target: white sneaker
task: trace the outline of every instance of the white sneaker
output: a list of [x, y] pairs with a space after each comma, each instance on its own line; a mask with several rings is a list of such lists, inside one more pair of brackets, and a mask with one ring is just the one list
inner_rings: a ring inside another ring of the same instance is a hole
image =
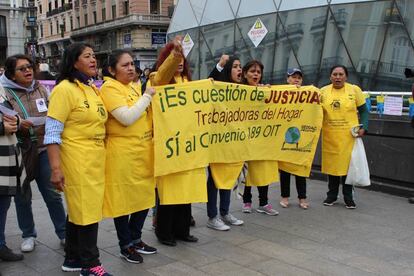
[[209, 219], [207, 223], [207, 227], [217, 230], [222, 231], [226, 231], [230, 229], [230, 226], [226, 225], [221, 219], [216, 216], [215, 218]]
[[34, 250], [35, 244], [35, 238], [33, 237], [29, 237], [24, 239], [21, 245], [21, 251], [24, 252], [30, 252]]
[[222, 221], [228, 224], [234, 225], [237, 226], [244, 224], [244, 221], [239, 219], [238, 219], [231, 214], [229, 212], [227, 215], [223, 216], [221, 216]]

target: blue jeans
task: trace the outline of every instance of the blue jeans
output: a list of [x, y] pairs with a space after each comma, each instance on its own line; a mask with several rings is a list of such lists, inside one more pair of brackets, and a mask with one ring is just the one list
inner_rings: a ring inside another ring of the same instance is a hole
[[[218, 190], [215, 185], [210, 169], [209, 170], [209, 175], [207, 183], [208, 200], [207, 205], [207, 214], [209, 218], [213, 218], [217, 216], [218, 212], [217, 207], [217, 190]], [[220, 198], [220, 214], [223, 216], [228, 214], [229, 212], [230, 200], [231, 194], [231, 190], [225, 190], [221, 189], [219, 190]]]
[[141, 241], [142, 229], [149, 210], [150, 209], [146, 209], [134, 213], [130, 215], [121, 216], [114, 219], [114, 223], [116, 228], [117, 234], [119, 241], [119, 245], [122, 250], [132, 245]]
[[[35, 178], [39, 190], [47, 206], [50, 216], [55, 228], [55, 232], [60, 240], [65, 238], [65, 232], [66, 216], [62, 201], [62, 197], [55, 189], [50, 181], [51, 171], [46, 150], [39, 154], [38, 173], [36, 179]], [[23, 196], [18, 193], [15, 197], [15, 201], [18, 223], [20, 229], [21, 229], [23, 238], [33, 237], [37, 237], [37, 233], [36, 233], [32, 210], [31, 190], [29, 189], [30, 196]]]
[[5, 229], [7, 214], [7, 212], [9, 208], [11, 200], [11, 198], [10, 196], [0, 195], [0, 248], [5, 245], [6, 245], [5, 236]]

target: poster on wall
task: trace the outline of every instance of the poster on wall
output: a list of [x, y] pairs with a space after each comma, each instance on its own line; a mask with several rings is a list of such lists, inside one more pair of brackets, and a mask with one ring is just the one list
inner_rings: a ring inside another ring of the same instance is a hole
[[382, 114], [391, 115], [402, 116], [403, 104], [403, 98], [401, 97], [386, 96], [384, 99], [384, 113]]
[[182, 45], [185, 57], [187, 57], [190, 52], [192, 49], [194, 45], [194, 43], [190, 35], [187, 33], [184, 38], [182, 42]]
[[262, 21], [258, 18], [248, 33], [248, 35], [250, 39], [256, 48], [259, 45], [264, 38], [268, 32], [267, 28], [265, 26]]

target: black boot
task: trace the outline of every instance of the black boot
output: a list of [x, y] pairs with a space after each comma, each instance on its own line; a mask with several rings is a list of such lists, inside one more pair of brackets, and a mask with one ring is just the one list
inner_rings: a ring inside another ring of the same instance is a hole
[[3, 261], [10, 261], [10, 262], [23, 260], [23, 258], [24, 258], [22, 254], [17, 254], [15, 253], [5, 245], [1, 247], [0, 248], [0, 259]]

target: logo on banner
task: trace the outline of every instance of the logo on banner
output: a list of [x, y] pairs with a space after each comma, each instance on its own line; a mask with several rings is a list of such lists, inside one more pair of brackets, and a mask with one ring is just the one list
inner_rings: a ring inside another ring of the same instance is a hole
[[248, 35], [250, 39], [256, 48], [259, 45], [264, 38], [268, 32], [267, 28], [265, 26], [262, 21], [258, 18], [248, 33]]

